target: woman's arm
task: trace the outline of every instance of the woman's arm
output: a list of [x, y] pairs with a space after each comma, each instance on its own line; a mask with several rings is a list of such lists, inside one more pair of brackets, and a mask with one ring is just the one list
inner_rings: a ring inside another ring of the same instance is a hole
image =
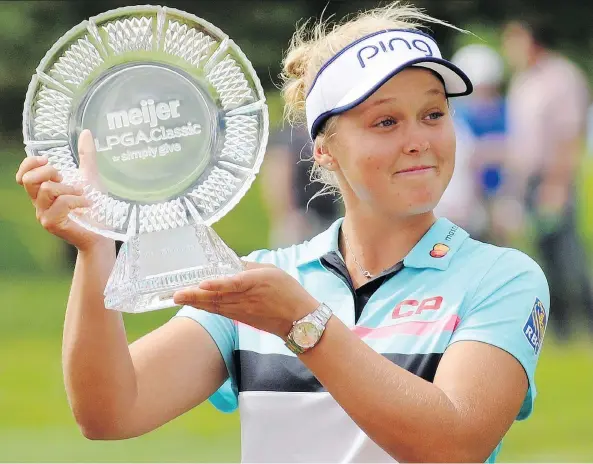
[[[186, 319], [176, 319], [136, 342], [129, 348], [121, 314], [105, 309], [103, 292], [115, 260], [115, 246], [113, 241], [88, 231], [69, 219], [69, 213], [77, 208], [90, 206], [81, 189], [62, 183], [62, 175], [42, 157], [28, 157], [22, 162], [16, 175], [16, 181], [25, 188], [35, 207], [37, 218], [46, 230], [76, 246], [79, 252], [67, 308], [63, 339], [63, 367], [66, 389], [72, 410], [84, 434], [90, 438], [125, 438], [149, 431], [205, 400], [226, 379], [227, 373], [222, 356], [214, 341], [202, 326]], [[96, 178], [95, 154], [91, 132], [83, 131], [78, 142], [81, 168], [89, 179]]]
[[433, 384], [396, 365], [373, 350], [338, 319], [332, 316], [321, 340], [315, 348], [299, 356], [302, 361], [315, 375], [328, 391], [364, 432], [394, 458], [403, 462], [483, 462], [492, 452], [517, 416], [527, 390], [527, 378], [521, 364], [505, 351], [484, 343], [467, 341], [455, 343], [443, 355]]
[[139, 435], [150, 431], [206, 400], [225, 380], [227, 372], [222, 356], [213, 340], [203, 327], [188, 319], [177, 318], [138, 340], [129, 347], [121, 314], [104, 308], [103, 291], [115, 259], [114, 243], [106, 240], [102, 245], [79, 254], [67, 309], [63, 341], [63, 370], [69, 401], [76, 419], [85, 436], [92, 439], [121, 439]]

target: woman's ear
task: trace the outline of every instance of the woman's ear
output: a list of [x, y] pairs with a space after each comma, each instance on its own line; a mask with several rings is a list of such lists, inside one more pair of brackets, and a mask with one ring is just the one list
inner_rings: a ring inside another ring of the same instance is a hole
[[313, 156], [316, 163], [323, 168], [332, 171], [337, 168], [337, 163], [331, 153], [327, 144], [323, 143], [323, 137], [317, 137], [315, 141], [313, 152]]

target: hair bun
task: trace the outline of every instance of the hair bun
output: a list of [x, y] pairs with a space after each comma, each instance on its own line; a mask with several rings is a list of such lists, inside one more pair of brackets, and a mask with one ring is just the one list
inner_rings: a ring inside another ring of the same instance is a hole
[[293, 124], [305, 123], [306, 76], [310, 68], [312, 47], [310, 43], [301, 42], [299, 45], [292, 48], [285, 58], [283, 65], [283, 78], [284, 82], [283, 89], [283, 95], [286, 103], [285, 110], [285, 116], [288, 121]]
[[295, 79], [303, 79], [307, 70], [307, 66], [310, 59], [309, 53], [311, 48], [310, 45], [303, 44], [290, 52], [285, 60], [284, 67], [284, 71], [287, 77]]

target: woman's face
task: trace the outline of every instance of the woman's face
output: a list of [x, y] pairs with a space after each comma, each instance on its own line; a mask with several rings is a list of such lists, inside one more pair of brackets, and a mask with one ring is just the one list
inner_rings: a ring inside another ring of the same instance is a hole
[[330, 168], [336, 172], [347, 207], [353, 205], [366, 206], [387, 215], [399, 217], [429, 212], [436, 206], [451, 178], [454, 169], [455, 137], [452, 121], [441, 81], [428, 70], [416, 68], [407, 68], [393, 77], [364, 102], [337, 118], [335, 134], [326, 142], [327, 152], [332, 162]]

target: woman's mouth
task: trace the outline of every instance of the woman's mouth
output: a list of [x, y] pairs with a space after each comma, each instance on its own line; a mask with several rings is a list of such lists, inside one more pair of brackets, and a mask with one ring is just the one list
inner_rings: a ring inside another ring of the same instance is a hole
[[435, 166], [423, 165], [416, 165], [418, 166], [413, 166], [408, 168], [402, 169], [396, 172], [396, 174], [401, 175], [406, 175], [423, 174], [431, 171], [435, 169]]

